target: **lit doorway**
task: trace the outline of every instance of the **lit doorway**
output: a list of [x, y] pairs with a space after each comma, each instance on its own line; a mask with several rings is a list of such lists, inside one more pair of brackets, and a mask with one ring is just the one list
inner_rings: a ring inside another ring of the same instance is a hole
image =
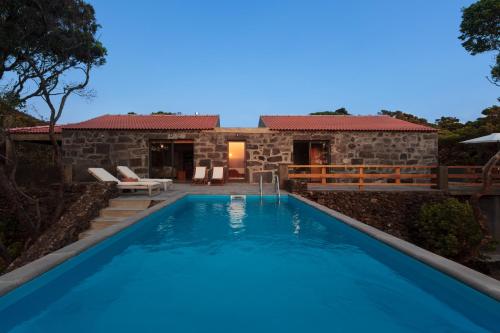
[[245, 142], [239, 141], [228, 141], [228, 178], [231, 180], [245, 180], [246, 173], [245, 170], [246, 166], [245, 153]]

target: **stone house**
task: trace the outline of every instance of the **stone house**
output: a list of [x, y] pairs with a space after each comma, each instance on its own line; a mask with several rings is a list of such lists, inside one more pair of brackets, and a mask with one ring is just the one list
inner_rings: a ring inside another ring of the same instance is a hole
[[[114, 173], [117, 165], [127, 165], [139, 175], [145, 177], [170, 177], [179, 181], [188, 180], [192, 177], [194, 166], [224, 166], [228, 181], [257, 182], [261, 175], [266, 183], [271, 181], [280, 164], [351, 164], [432, 165], [437, 164], [437, 134], [435, 129], [384, 116], [260, 116], [258, 128], [230, 128], [220, 127], [219, 115], [105, 115], [75, 124], [62, 125], [57, 128], [66, 164], [72, 166], [73, 180], [88, 180], [87, 167], [103, 167]], [[47, 129], [43, 127], [10, 129], [13, 140], [47, 140]]]

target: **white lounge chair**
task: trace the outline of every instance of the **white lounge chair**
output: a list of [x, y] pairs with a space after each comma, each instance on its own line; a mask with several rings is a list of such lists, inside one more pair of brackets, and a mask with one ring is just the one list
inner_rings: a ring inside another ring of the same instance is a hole
[[193, 184], [206, 184], [208, 180], [207, 179], [207, 168], [204, 166], [197, 166], [196, 168], [195, 166], [195, 171], [192, 181], [193, 179]]
[[163, 186], [164, 191], [168, 191], [166, 190], [171, 187], [173, 182], [171, 179], [159, 179], [141, 178], [129, 168], [125, 166], [117, 166], [117, 171], [124, 177], [130, 179], [135, 179], [140, 182], [156, 182], [162, 184]]
[[133, 190], [147, 190], [150, 197], [156, 192], [160, 193], [160, 187], [161, 185], [157, 182], [144, 182], [140, 181], [136, 182], [123, 182], [118, 179], [109, 173], [109, 172], [102, 168], [88, 168], [88, 172], [100, 181], [103, 182], [116, 182], [118, 190], [126, 190], [124, 189]]
[[222, 185], [224, 184], [224, 168], [222, 167], [214, 167], [212, 171], [211, 184], [215, 184], [214, 183]]

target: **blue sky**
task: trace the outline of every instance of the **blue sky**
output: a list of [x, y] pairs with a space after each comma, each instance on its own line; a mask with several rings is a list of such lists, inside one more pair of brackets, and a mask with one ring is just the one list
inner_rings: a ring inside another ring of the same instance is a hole
[[[90, 2], [94, 5], [101, 26], [100, 37], [109, 52], [106, 65], [94, 71], [90, 85], [98, 94], [89, 102], [74, 95], [68, 104], [60, 123], [80, 121], [99, 115], [133, 112], [147, 114], [159, 110], [189, 114], [220, 114], [222, 126], [256, 126], [260, 114], [302, 114], [345, 107], [353, 114], [376, 114], [380, 109], [403, 110], [432, 120], [442, 115], [456, 116], [463, 120], [476, 119], [482, 109], [495, 103], [500, 91], [485, 79], [494, 55], [469, 56], [457, 40], [461, 9], [474, 1], [433, 0], [407, 1], [396, 0], [318, 1], [217, 1], [125, 1], [95, 0]], [[38, 111], [44, 115], [43, 105], [38, 105]]]

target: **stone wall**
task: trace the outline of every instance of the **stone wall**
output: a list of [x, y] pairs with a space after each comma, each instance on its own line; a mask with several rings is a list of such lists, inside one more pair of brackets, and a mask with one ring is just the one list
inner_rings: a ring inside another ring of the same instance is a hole
[[331, 164], [369, 164], [410, 165], [428, 165], [437, 163], [438, 144], [437, 137], [437, 133], [407, 132], [393, 132], [344, 131], [340, 132], [288, 132], [287, 135], [291, 135], [294, 140], [322, 140], [330, 142], [330, 160]]
[[262, 174], [265, 182], [271, 182], [273, 174], [277, 172], [279, 163], [291, 163], [293, 143], [290, 135], [284, 135], [278, 132], [272, 132], [266, 129], [230, 131], [182, 131], [160, 132], [116, 131], [63, 131], [63, 141], [64, 163], [73, 165], [73, 177], [77, 180], [87, 180], [91, 179], [87, 172], [88, 167], [103, 167], [115, 175], [116, 165], [124, 165], [128, 166], [141, 177], [147, 177], [149, 173], [149, 140], [170, 140], [189, 139], [194, 141], [194, 157], [195, 165], [208, 167], [221, 166], [227, 167], [228, 157], [228, 141], [246, 141], [246, 167], [247, 181], [256, 182]]
[[399, 132], [337, 132], [335, 136], [331, 149], [332, 159], [332, 164], [386, 164], [409, 165], [425, 165], [436, 164], [438, 151], [437, 133]]
[[64, 130], [62, 137], [62, 144], [65, 164], [69, 164], [73, 166], [73, 178], [78, 181], [94, 179], [87, 173], [87, 168], [92, 167], [103, 167], [116, 176], [116, 166], [121, 165], [129, 166], [135, 173], [141, 177], [147, 177], [149, 174], [149, 140], [156, 140], [195, 139], [198, 135], [198, 131], [184, 131], [160, 132], [150, 131], [146, 132], [136, 131], [116, 131]]
[[86, 180], [90, 179], [86, 169], [90, 167], [103, 167], [114, 173], [117, 165], [127, 165], [141, 177], [147, 177], [149, 173], [149, 140], [171, 140], [186, 139], [194, 141], [194, 164], [211, 168], [217, 166], [227, 167], [228, 157], [228, 141], [246, 141], [246, 181], [257, 182], [262, 174], [264, 182], [271, 182], [273, 174], [277, 174], [279, 163], [293, 163], [293, 140], [319, 140], [328, 141], [330, 145], [330, 163], [335, 164], [386, 164], [409, 165], [427, 165], [437, 163], [437, 133], [387, 132], [330, 132], [272, 131], [266, 128], [238, 129], [217, 128], [209, 131], [164, 131], [160, 132], [148, 131], [100, 131], [64, 130], [62, 137], [65, 164], [73, 165], [74, 180]]
[[214, 166], [228, 166], [228, 141], [244, 141], [246, 150], [246, 180], [250, 182], [258, 182], [262, 174], [264, 182], [271, 182], [274, 174], [277, 174], [279, 163], [292, 163], [292, 156], [293, 142], [290, 135], [284, 135], [278, 132], [272, 132], [266, 129], [245, 130], [235, 131], [225, 131], [221, 130], [201, 132], [199, 137], [195, 141], [195, 161], [197, 165], [206, 166], [210, 168]]
[[90, 227], [90, 221], [94, 218], [98, 216], [101, 209], [107, 207], [109, 200], [118, 196], [118, 190], [114, 184], [96, 183], [88, 184], [76, 184], [66, 189], [65, 195], [73, 199], [67, 203], [63, 214], [59, 220], [51, 225], [45, 230], [41, 234], [32, 245], [10, 264], [8, 268], [9, 271], [35, 260], [74, 242], [78, 240], [78, 235]]
[[406, 240], [413, 241], [418, 238], [415, 229], [415, 225], [418, 219], [420, 208], [427, 203], [439, 203], [450, 196], [440, 191], [301, 191], [301, 195], [348, 216], [370, 225], [395, 236]]

